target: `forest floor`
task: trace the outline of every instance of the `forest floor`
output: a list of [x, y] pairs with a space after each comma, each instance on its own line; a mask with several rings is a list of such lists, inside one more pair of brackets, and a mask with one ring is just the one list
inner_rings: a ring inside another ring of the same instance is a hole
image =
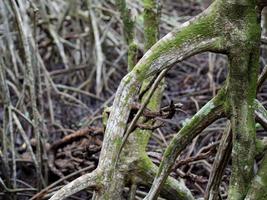
[[[103, 137], [102, 114], [104, 108], [111, 106], [116, 90], [123, 76], [127, 73], [126, 58], [126, 46], [124, 42], [119, 16], [112, 1], [94, 1], [89, 10], [94, 14], [89, 20], [87, 11], [88, 7], [81, 1], [49, 1], [43, 1], [45, 9], [38, 5], [39, 11], [35, 19], [33, 6], [24, 0], [19, 4], [23, 17], [25, 27], [34, 33], [34, 23], [36, 19], [36, 39], [40, 58], [36, 57], [43, 65], [40, 77], [42, 92], [42, 100], [38, 105], [41, 111], [43, 141], [45, 141], [43, 152], [46, 156], [41, 169], [48, 169], [46, 177], [47, 185], [41, 192], [37, 192], [37, 175], [31, 153], [27, 147], [28, 140], [35, 154], [37, 142], [28, 119], [32, 110], [29, 101], [30, 97], [25, 91], [25, 79], [23, 58], [13, 15], [9, 5], [3, 1], [1, 2], [0, 35], [0, 51], [3, 56], [0, 60], [5, 69], [7, 84], [9, 88], [11, 101], [15, 115], [13, 123], [15, 159], [16, 163], [15, 174], [17, 188], [24, 188], [25, 190], [16, 192], [17, 199], [46, 199], [62, 186], [83, 174], [94, 170], [97, 165]], [[181, 104], [181, 108], [177, 110], [173, 118], [165, 121], [164, 127], [155, 130], [147, 148], [148, 154], [157, 165], [161, 162], [163, 152], [173, 136], [208, 100], [212, 98], [225, 80], [227, 72], [227, 60], [225, 56], [212, 53], [203, 53], [175, 65], [169, 72], [166, 79], [166, 87], [163, 98], [162, 107], [175, 103]], [[196, 197], [203, 197], [221, 135], [225, 128], [226, 120], [219, 120], [208, 128], [192, 142], [177, 160], [171, 175], [176, 178], [182, 178]], [[173, 29], [202, 11], [209, 5], [209, 1], [168, 0], [162, 3], [162, 15], [160, 25], [161, 37]], [[7, 134], [7, 155], [3, 156], [0, 150], [2, 162], [5, 158], [10, 163], [8, 173], [0, 161], [0, 199], [6, 199], [5, 194], [11, 195], [13, 191], [8, 186], [7, 179], [14, 183], [12, 163], [12, 137]], [[142, 11], [141, 6], [135, 1], [131, 1], [130, 6], [137, 14], [137, 36], [139, 47], [139, 58], [143, 56], [142, 24], [139, 18]], [[220, 189], [222, 197], [226, 200], [230, 172], [231, 160], [224, 174]], [[74, 195], [68, 199], [87, 199], [92, 196], [92, 191], [88, 190]], [[267, 84], [264, 84], [257, 97], [266, 106], [267, 90]], [[0, 101], [0, 126], [4, 127], [4, 101]], [[137, 193], [137, 198], [143, 198], [149, 189], [139, 186]], [[256, 132], [261, 136], [266, 136], [266, 132], [260, 126]], [[100, 75], [98, 70], [99, 56], [103, 57]], [[262, 56], [260, 64], [261, 68], [266, 65], [266, 57]], [[266, 47], [262, 44], [262, 55], [266, 52]], [[96, 41], [100, 42], [101, 48], [96, 47]], [[22, 135], [22, 131], [27, 136], [27, 141]], [[4, 134], [5, 129], [1, 128], [0, 132]], [[98, 75], [101, 82], [96, 81]], [[130, 188], [124, 188], [126, 193]]]

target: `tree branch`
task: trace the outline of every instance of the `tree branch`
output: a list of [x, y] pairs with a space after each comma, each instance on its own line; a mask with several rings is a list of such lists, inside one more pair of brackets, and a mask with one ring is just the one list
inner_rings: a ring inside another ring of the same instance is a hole
[[222, 137], [218, 151], [215, 158], [207, 187], [205, 195], [205, 200], [218, 200], [219, 190], [219, 188], [223, 174], [231, 155], [232, 147], [232, 142], [231, 125], [229, 121], [228, 121]]
[[[163, 186], [162, 191], [161, 193], [162, 197], [167, 197], [167, 199], [172, 200], [178, 200], [176, 199], [185, 200], [194, 200], [194, 198], [190, 191], [185, 185], [184, 183], [169, 176]], [[153, 180], [157, 173], [158, 169], [158, 167], [151, 161], [149, 157], [145, 156], [143, 156], [138, 163], [138, 168], [137, 175], [141, 181], [141, 184], [148, 185], [146, 186], [151, 186], [153, 182]]]
[[130, 108], [138, 92], [143, 81], [149, 77], [159, 72], [175, 63], [183, 60], [189, 57], [204, 51], [210, 51], [225, 52], [225, 46], [222, 39], [215, 34], [211, 34], [215, 31], [213, 16], [208, 15], [210, 10], [208, 9], [200, 15], [195, 18], [191, 21], [184, 24], [177, 30], [172, 31], [156, 43], [144, 56], [137, 64], [132, 71], [123, 78], [118, 88], [111, 112], [108, 121], [102, 149], [100, 157], [100, 163], [98, 164], [105, 166], [105, 163], [115, 163], [117, 153], [121, 145], [123, 134], [125, 131], [127, 124], [127, 120], [130, 113]]
[[[267, 196], [267, 189], [266, 191], [267, 185], [267, 175], [266, 177], [267, 171], [266, 172], [267, 166], [267, 156], [266, 154], [261, 162], [260, 168], [257, 173], [257, 174], [253, 179], [247, 194], [245, 198], [245, 200], [250, 200], [265, 199]], [[254, 101], [255, 107], [255, 116], [257, 121], [267, 130], [267, 112], [264, 106], [257, 100]], [[261, 153], [265, 150], [266, 150], [266, 140], [260, 141], [262, 140], [257, 140], [256, 146], [257, 148], [257, 155]]]
[[116, 5], [120, 13], [120, 16], [122, 20], [123, 24], [123, 31], [124, 35], [128, 48], [128, 71], [131, 71], [132, 69], [135, 65], [137, 61], [138, 46], [135, 41], [134, 39], [135, 35], [135, 21], [136, 20], [132, 19], [131, 12], [132, 11], [128, 8], [127, 3], [125, 0], [116, 0]]
[[88, 174], [86, 174], [76, 179], [63, 187], [54, 194], [49, 200], [61, 200], [70, 196], [86, 188], [91, 187], [100, 188], [101, 186], [101, 177], [102, 175], [100, 171], [96, 169], [96, 170]]
[[266, 154], [261, 163], [260, 169], [258, 170], [257, 174], [254, 178], [251, 184], [248, 192], [245, 198], [245, 200], [256, 200], [267, 199], [267, 161], [267, 154]]
[[209, 125], [219, 118], [221, 118], [224, 114], [224, 108], [223, 104], [225, 95], [223, 89], [219, 94], [211, 100], [192, 118], [190, 122], [183, 127], [173, 139], [168, 147], [165, 151], [158, 173], [154, 180], [153, 184], [148, 195], [146, 196], [145, 200], [149, 200], [156, 199], [164, 182], [168, 176], [175, 161], [180, 152], [191, 142], [193, 138], [197, 136], [203, 130]]
[[256, 121], [258, 121], [264, 128], [265, 129], [267, 130], [267, 111], [263, 105], [257, 100], [256, 99], [254, 103], [255, 105], [255, 113]]

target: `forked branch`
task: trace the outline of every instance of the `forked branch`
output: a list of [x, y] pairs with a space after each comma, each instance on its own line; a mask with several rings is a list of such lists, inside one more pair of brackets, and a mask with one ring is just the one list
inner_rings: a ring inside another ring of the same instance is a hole
[[130, 112], [131, 105], [138, 93], [141, 85], [143, 81], [152, 76], [176, 63], [196, 54], [206, 51], [211, 51], [224, 52], [221, 38], [216, 34], [212, 34], [215, 25], [212, 23], [211, 16], [207, 15], [208, 11], [206, 11], [196, 18], [180, 27], [179, 30], [174, 30], [160, 40], [149, 50], [147, 52], [130, 73], [125, 76], [118, 87], [110, 116], [108, 120], [99, 164], [105, 166], [105, 163], [113, 162], [114, 165], [119, 148], [120, 148], [123, 136], [127, 127], [127, 122]]
[[[216, 11], [217, 7], [210, 7], [198, 16], [168, 34], [156, 43], [143, 57], [136, 65], [132, 71], [123, 78], [117, 90], [110, 115], [107, 123], [105, 135], [99, 160], [98, 170], [105, 170], [104, 176], [104, 185], [110, 185], [111, 181], [115, 181], [117, 171], [107, 169], [116, 169], [115, 165], [117, 156], [122, 142], [125, 131], [127, 128], [127, 122], [130, 114], [131, 106], [138, 94], [141, 86], [144, 81], [150, 77], [157, 74], [165, 69], [167, 69], [174, 64], [196, 54], [207, 51], [219, 52], [224, 53], [225, 51], [225, 41], [223, 41], [220, 35], [220, 31], [216, 31], [216, 23], [214, 20], [213, 12], [210, 12], [211, 10]], [[191, 139], [209, 124], [223, 115], [223, 111], [221, 103], [221, 96], [217, 97], [208, 103], [181, 132], [183, 136], [181, 139], [183, 143], [179, 151], [187, 144], [191, 141]], [[88, 187], [92, 182], [85, 182], [81, 187], [75, 188], [72, 182], [63, 188], [68, 188], [71, 193], [76, 192], [81, 189]], [[115, 192], [104, 190], [105, 194], [111, 199], [118, 194]], [[114, 191], [114, 187], [107, 187], [104, 188], [110, 188]], [[117, 168], [120, 168], [120, 160], [118, 164]], [[70, 195], [66, 193], [65, 196]], [[95, 178], [91, 178], [95, 181]]]
[[[164, 184], [162, 188], [161, 195], [169, 200], [183, 199], [184, 200], [193, 200], [195, 199], [188, 188], [186, 187], [184, 183], [169, 176]], [[144, 156], [139, 160], [138, 165], [137, 177], [141, 180], [141, 184], [148, 185], [146, 186], [151, 186], [156, 175], [158, 170], [158, 168], [151, 160], [148, 156]]]
[[158, 197], [160, 190], [168, 176], [175, 161], [180, 152], [200, 133], [209, 125], [219, 118], [224, 117], [224, 105], [223, 107], [225, 93], [223, 89], [219, 94], [211, 100], [192, 118], [190, 122], [183, 127], [173, 139], [170, 144], [165, 151], [157, 176], [155, 178], [152, 186], [149, 193], [145, 199], [146, 200], [156, 199]]

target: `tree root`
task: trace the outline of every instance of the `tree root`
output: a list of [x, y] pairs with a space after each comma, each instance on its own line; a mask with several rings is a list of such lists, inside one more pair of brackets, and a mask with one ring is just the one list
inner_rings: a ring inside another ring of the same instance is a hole
[[97, 189], [101, 188], [101, 179], [102, 173], [98, 170], [97, 169], [92, 172], [88, 174], [86, 174], [76, 179], [63, 187], [54, 194], [50, 199], [51, 200], [61, 200], [70, 196], [84, 189], [89, 187], [93, 187]]
[[[184, 200], [194, 200], [194, 198], [190, 191], [185, 185], [182, 181], [179, 181], [169, 176], [163, 186], [162, 189], [161, 193], [162, 197], [166, 197], [169, 200], [175, 200], [179, 199]], [[151, 161], [149, 157], [145, 156], [143, 156], [138, 164], [137, 175], [141, 181], [140, 184], [145, 184], [143, 185], [151, 186], [153, 182], [153, 180], [156, 175], [158, 171], [158, 167]]]
[[149, 200], [156, 199], [164, 182], [167, 178], [176, 159], [179, 154], [192, 140], [196, 136], [209, 125], [224, 115], [224, 108], [223, 104], [224, 92], [222, 89], [218, 95], [211, 100], [192, 118], [190, 122], [183, 127], [173, 139], [170, 144], [166, 150], [157, 175], [154, 180], [153, 184], [150, 191], [144, 200]]

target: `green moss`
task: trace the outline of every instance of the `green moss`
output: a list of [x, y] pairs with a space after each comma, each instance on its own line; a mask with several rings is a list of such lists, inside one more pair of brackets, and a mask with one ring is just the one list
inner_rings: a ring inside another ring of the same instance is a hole
[[267, 199], [267, 159], [266, 154], [261, 163], [260, 168], [257, 174], [254, 178], [247, 195], [246, 199], [257, 200], [263, 200]]
[[265, 149], [265, 145], [263, 141], [259, 139], [257, 139], [256, 142], [256, 151], [257, 153], [256, 154], [258, 155], [262, 153]]
[[114, 145], [118, 147], [120, 147], [122, 143], [122, 138], [118, 137], [117, 136], [114, 140]]
[[132, 134], [135, 134], [136, 136], [136, 141], [138, 145], [138, 149], [139, 147], [140, 152], [145, 152], [147, 144], [151, 134], [151, 131], [146, 131], [138, 129]]
[[165, 166], [171, 166], [174, 161], [177, 157], [179, 153], [183, 150], [188, 143], [192, 141], [192, 140], [197, 134], [201, 132], [203, 128], [203, 124], [210, 123], [215, 120], [217, 116], [213, 114], [217, 113], [218, 116], [218, 110], [220, 110], [219, 108], [223, 103], [225, 99], [225, 93], [223, 88], [213, 100], [212, 100], [203, 107], [201, 109], [190, 121], [190, 122], [185, 125], [177, 134], [172, 140], [168, 147], [167, 148], [164, 153], [164, 157], [163, 161], [160, 166], [158, 176], [163, 173], [163, 170], [171, 170], [171, 168]]
[[152, 170], [150, 169], [152, 169], [154, 165], [153, 162], [149, 159], [150, 158], [146, 156], [148, 155], [143, 155], [145, 156], [140, 156], [140, 159], [138, 164], [142, 171], [147, 172]]
[[133, 42], [129, 45], [128, 50], [128, 71], [131, 71], [137, 62], [138, 47], [136, 43], [134, 42]]
[[145, 51], [146, 51], [154, 45], [158, 39], [159, 35], [159, 30], [158, 32], [159, 27], [158, 12], [158, 6], [156, 0], [143, 0], [144, 10], [144, 27], [145, 45]]
[[116, 0], [116, 4], [118, 9], [119, 9], [122, 21], [123, 21], [123, 28], [124, 36], [128, 46], [128, 71], [131, 71], [132, 69], [135, 65], [137, 61], [137, 53], [138, 47], [134, 41], [135, 31], [135, 24], [134, 20], [132, 20], [131, 12], [130, 11], [127, 7], [126, 2], [125, 0]]
[[256, 149], [256, 136], [254, 114], [255, 107], [254, 106], [254, 100], [256, 97], [257, 79], [259, 64], [259, 50], [260, 30], [259, 32], [260, 25], [257, 19], [257, 13], [254, 7], [247, 6], [241, 7], [235, 5], [239, 11], [235, 17], [242, 17], [242, 21], [235, 22], [235, 36], [231, 40], [233, 44], [230, 50], [229, 60], [230, 60], [228, 88], [229, 90], [229, 102], [230, 104], [232, 117], [231, 118], [233, 134], [233, 163], [231, 181], [229, 193], [230, 199], [243, 199], [248, 189], [249, 184], [253, 177], [253, 168]]
[[[172, 33], [175, 36], [171, 38], [173, 39], [167, 40], [162, 40], [156, 45], [152, 47], [150, 54], [143, 63], [134, 68], [133, 70], [138, 76], [138, 81], [143, 81], [147, 75], [147, 73], [146, 73], [153, 62], [166, 54], [177, 49], [182, 45], [185, 45], [186, 43], [190, 44], [192, 41], [197, 40], [204, 37], [208, 37], [207, 38], [212, 36], [214, 32], [214, 16], [205, 16], [198, 20], [197, 22], [193, 23], [189, 26], [182, 28], [182, 29]], [[138, 73], [138, 71], [140, 71], [143, 73]]]
[[116, 0], [116, 4], [119, 11], [120, 11], [122, 22], [123, 20], [124, 32], [124, 33], [127, 44], [129, 44], [133, 41], [134, 35], [134, 28], [135, 24], [133, 20], [131, 18], [131, 13], [129, 9], [127, 8], [126, 1], [124, 0]]

